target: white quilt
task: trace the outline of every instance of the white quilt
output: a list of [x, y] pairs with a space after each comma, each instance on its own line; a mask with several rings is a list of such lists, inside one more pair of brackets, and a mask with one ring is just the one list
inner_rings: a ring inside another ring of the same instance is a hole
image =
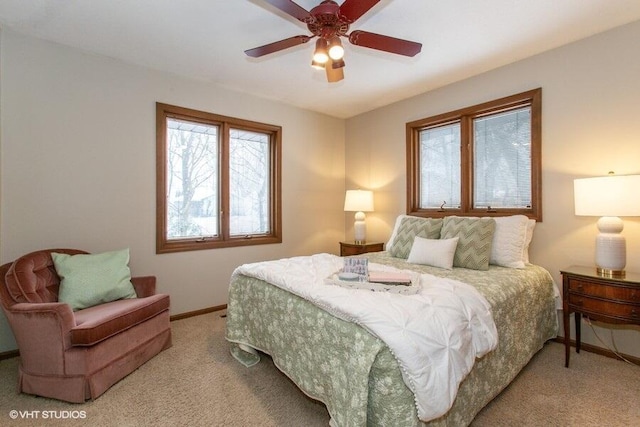
[[[413, 296], [346, 288], [325, 283], [325, 279], [342, 268], [344, 259], [331, 254], [318, 254], [313, 256], [292, 258], [241, 265], [232, 274], [250, 276], [263, 280], [297, 295], [309, 301], [342, 319], [359, 324], [384, 341], [398, 360], [406, 385], [414, 393], [418, 415], [421, 420], [427, 421], [444, 415], [452, 406], [460, 383], [470, 371], [477, 357], [481, 357], [496, 347], [498, 338], [489, 303], [471, 286], [455, 280], [440, 278], [426, 274], [420, 275], [422, 290]], [[378, 264], [369, 264], [369, 269], [391, 271], [396, 269]]]

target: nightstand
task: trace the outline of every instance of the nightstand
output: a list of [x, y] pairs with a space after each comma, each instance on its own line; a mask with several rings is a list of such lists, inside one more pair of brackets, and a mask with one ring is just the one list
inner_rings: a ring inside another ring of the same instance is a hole
[[383, 243], [370, 243], [358, 244], [351, 242], [340, 242], [340, 256], [349, 256], [358, 255], [366, 253], [373, 252], [383, 251], [384, 245]]
[[572, 266], [561, 271], [563, 279], [563, 311], [565, 355], [565, 367], [569, 367], [570, 351], [570, 313], [575, 313], [575, 328], [576, 352], [579, 353], [581, 344], [581, 334], [580, 329], [582, 316], [598, 321], [617, 324], [631, 324], [640, 325], [640, 274], [627, 272], [624, 278], [603, 277], [597, 274], [595, 267]]

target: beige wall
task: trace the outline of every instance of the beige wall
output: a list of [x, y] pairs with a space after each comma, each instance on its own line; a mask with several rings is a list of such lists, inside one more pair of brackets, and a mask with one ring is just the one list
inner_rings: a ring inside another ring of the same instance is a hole
[[[234, 268], [243, 263], [325, 251], [338, 254], [338, 241], [344, 237], [344, 121], [223, 89], [207, 83], [191, 81], [4, 31], [0, 43], [1, 158], [0, 263], [8, 262], [30, 251], [53, 247], [74, 247], [94, 252], [130, 247], [132, 273], [140, 275], [152, 274], [158, 277], [158, 289], [171, 295], [172, 315], [227, 303], [228, 280]], [[283, 126], [283, 164], [282, 176], [283, 208], [283, 244], [155, 255], [155, 105], [156, 101]], [[0, 352], [16, 348], [4, 315], [0, 315]]]
[[[597, 218], [575, 217], [573, 210], [573, 178], [604, 175], [611, 169], [619, 174], [640, 173], [640, 59], [638, 51], [640, 36], [640, 21], [614, 30], [415, 97], [405, 101], [347, 120], [346, 186], [375, 189], [376, 212], [367, 215], [368, 240], [386, 241], [395, 217], [406, 210], [405, 123], [411, 121], [539, 87], [543, 88], [543, 222], [537, 225], [530, 253], [532, 261], [545, 267], [553, 274], [557, 284], [561, 285], [560, 269], [573, 264], [592, 265]], [[624, 218], [628, 255], [627, 270], [640, 272], [640, 218]], [[640, 357], [640, 328], [617, 329], [613, 335], [620, 351]], [[583, 326], [584, 341], [602, 347], [588, 327]], [[605, 342], [610, 342], [610, 330], [596, 329]], [[347, 216], [346, 235], [352, 233], [352, 221]]]

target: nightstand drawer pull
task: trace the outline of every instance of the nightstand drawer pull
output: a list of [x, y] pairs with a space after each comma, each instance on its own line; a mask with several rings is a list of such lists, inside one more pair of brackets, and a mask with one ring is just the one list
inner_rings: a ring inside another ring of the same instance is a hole
[[638, 313], [636, 309], [634, 307], [631, 311], [631, 316], [634, 318], [638, 318]]

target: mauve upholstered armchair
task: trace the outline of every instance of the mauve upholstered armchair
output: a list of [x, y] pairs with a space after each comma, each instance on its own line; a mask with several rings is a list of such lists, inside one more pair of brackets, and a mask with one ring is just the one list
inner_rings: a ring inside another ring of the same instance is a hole
[[52, 252], [72, 255], [88, 253], [83, 251], [71, 249], [51, 249], [31, 253], [0, 267], [0, 298], [4, 312], [16, 338], [20, 355], [18, 391], [71, 402], [81, 403], [98, 397], [114, 384], [171, 345], [171, 333], [169, 321], [169, 295], [155, 293], [155, 276], [131, 278], [137, 297], [109, 302], [83, 309], [74, 312], [69, 305], [58, 301], [60, 279], [56, 272], [51, 256]]

